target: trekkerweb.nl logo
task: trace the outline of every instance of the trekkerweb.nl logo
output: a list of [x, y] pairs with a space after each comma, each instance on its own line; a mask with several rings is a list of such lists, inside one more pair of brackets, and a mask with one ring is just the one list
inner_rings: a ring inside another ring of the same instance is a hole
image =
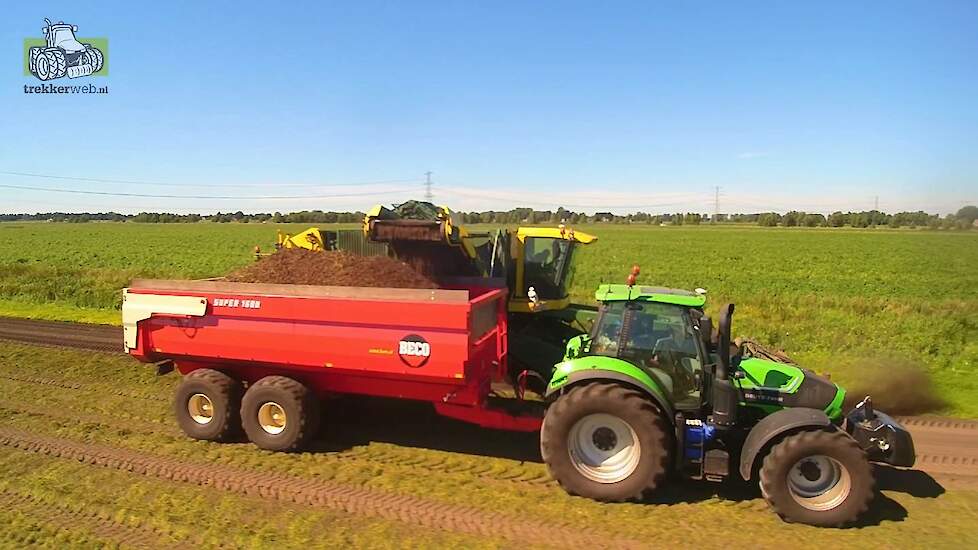
[[[79, 26], [62, 22], [52, 23], [49, 19], [45, 19], [45, 26], [41, 29], [45, 38], [24, 38], [24, 73], [45, 82], [63, 78], [73, 79], [91, 76], [108, 76], [108, 38], [89, 38], [75, 37]], [[77, 85], [40, 84], [42, 85], [24, 85], [24, 93], [99, 94], [108, 93], [108, 86], [97, 86], [93, 84]]]

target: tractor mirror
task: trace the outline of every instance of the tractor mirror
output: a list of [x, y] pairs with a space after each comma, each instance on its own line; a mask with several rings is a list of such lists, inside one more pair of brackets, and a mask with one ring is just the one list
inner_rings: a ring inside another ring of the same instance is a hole
[[702, 316], [699, 321], [699, 335], [707, 352], [711, 351], [712, 343], [713, 323], [711, 318], [707, 316]]
[[78, 29], [77, 25], [72, 25], [72, 28], [73, 32], [77, 32], [78, 30]]

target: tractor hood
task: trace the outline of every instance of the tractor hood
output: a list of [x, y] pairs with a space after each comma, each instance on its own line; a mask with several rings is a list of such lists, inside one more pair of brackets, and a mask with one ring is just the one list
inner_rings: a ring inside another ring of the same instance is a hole
[[744, 405], [770, 409], [797, 407], [806, 407], [824, 411], [831, 419], [836, 420], [842, 416], [842, 404], [846, 391], [825, 377], [816, 374], [812, 371], [788, 364], [757, 358], [749, 358], [741, 361], [736, 371], [735, 384], [741, 389]]

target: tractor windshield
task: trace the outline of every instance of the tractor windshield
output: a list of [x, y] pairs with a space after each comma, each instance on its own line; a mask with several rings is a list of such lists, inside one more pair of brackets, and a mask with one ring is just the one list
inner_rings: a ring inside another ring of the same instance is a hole
[[698, 392], [695, 377], [702, 365], [695, 333], [687, 310], [678, 306], [653, 302], [633, 302], [618, 301], [606, 303], [602, 308], [592, 334], [590, 353], [621, 358], [647, 370], [678, 401], [697, 398]]
[[525, 276], [526, 286], [533, 286], [538, 296], [543, 299], [559, 299], [567, 296], [566, 290], [570, 261], [573, 249], [572, 243], [566, 239], [537, 237], [526, 238], [525, 251]]
[[63, 27], [54, 27], [51, 32], [53, 33], [52, 38], [52, 44], [59, 46], [66, 42], [75, 42], [75, 37], [71, 28], [67, 26]]

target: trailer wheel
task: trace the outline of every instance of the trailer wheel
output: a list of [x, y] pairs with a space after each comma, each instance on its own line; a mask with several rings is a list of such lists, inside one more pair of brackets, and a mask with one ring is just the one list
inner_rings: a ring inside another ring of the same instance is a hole
[[174, 408], [178, 423], [183, 431], [189, 436], [196, 439], [215, 441], [226, 441], [238, 432], [240, 425], [239, 413], [241, 388], [240, 382], [225, 374], [212, 369], [198, 369], [185, 376], [176, 390]]
[[320, 416], [320, 408], [318, 399], [307, 387], [295, 380], [282, 376], [268, 376], [253, 384], [246, 392], [241, 405], [241, 416], [245, 431], [250, 441], [262, 449], [277, 451], [290, 451], [297, 450], [313, 436], [318, 428]]
[[785, 438], [772, 448], [764, 460], [760, 473], [760, 485], [763, 496], [778, 515], [787, 521], [826, 527], [839, 527], [854, 521], [867, 510], [875, 494], [875, 481], [873, 472], [865, 453], [851, 437], [840, 431], [805, 431]]
[[639, 392], [616, 384], [595, 383], [572, 388], [553, 403], [546, 413], [541, 430], [541, 453], [552, 475], [567, 492], [601, 501], [620, 501], [641, 498], [644, 493], [655, 489], [665, 476], [671, 457], [672, 444], [664, 419], [654, 405]]

